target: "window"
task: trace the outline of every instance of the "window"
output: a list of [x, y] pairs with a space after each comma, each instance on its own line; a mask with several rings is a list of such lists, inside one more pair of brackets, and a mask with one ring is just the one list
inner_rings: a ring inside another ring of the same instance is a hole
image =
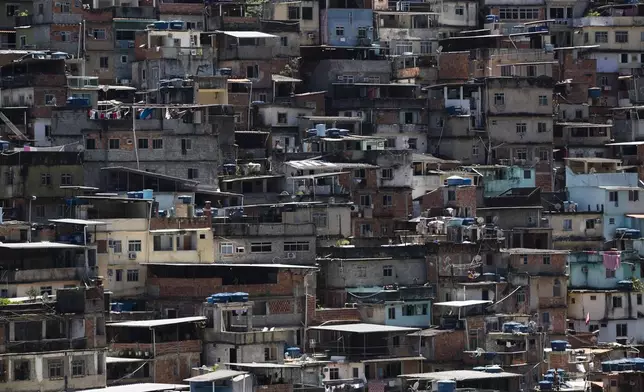
[[40, 289], [40, 295], [52, 295], [53, 293], [52, 286], [41, 286]]
[[283, 36], [281, 37], [280, 38], [281, 46], [286, 47], [288, 46], [288, 38], [287, 36]]
[[63, 13], [71, 13], [71, 4], [69, 3], [62, 3], [61, 1], [60, 6], [60, 12]]
[[455, 9], [455, 14], [459, 16], [463, 16], [464, 14], [464, 6], [456, 6]]
[[393, 348], [394, 347], [399, 347], [400, 345], [400, 336], [393, 336], [392, 341]]
[[109, 139], [108, 149], [120, 149], [120, 139]]
[[383, 202], [383, 207], [389, 207], [393, 206], [393, 199], [392, 195], [383, 195], [382, 204]]
[[417, 138], [409, 138], [407, 142], [408, 146], [408, 149], [415, 150], [417, 149]]
[[141, 240], [129, 240], [128, 243], [128, 251], [131, 252], [141, 252], [142, 250], [142, 245]]
[[636, 297], [637, 305], [642, 305], [642, 294], [637, 294], [637, 299]]
[[371, 195], [360, 195], [360, 205], [366, 207], [371, 207], [372, 202]]
[[494, 96], [494, 104], [497, 105], [505, 105], [505, 100], [504, 93], [495, 93]]
[[148, 149], [149, 147], [149, 139], [138, 139], [138, 143], [137, 145], [139, 149]]
[[542, 95], [540, 96], [539, 97], [539, 106], [547, 106], [548, 104], [548, 97], [546, 95]]
[[612, 298], [612, 302], [613, 308], [622, 308], [622, 297], [620, 296], [615, 296], [613, 297]]
[[344, 36], [344, 27], [342, 26], [336, 26], [335, 29], [335, 35], [338, 36]]
[[288, 120], [287, 119], [287, 113], [280, 113], [278, 112], [277, 116], [277, 120], [278, 124], [287, 124]]
[[627, 337], [628, 335], [627, 324], [616, 324], [616, 336], [619, 337]]
[[519, 148], [515, 150], [515, 154], [516, 159], [522, 160], [526, 160], [527, 158], [527, 149], [525, 148]]
[[312, 216], [312, 220], [316, 227], [317, 228], [326, 228], [328, 225], [328, 217], [326, 213], [313, 213]]
[[595, 227], [595, 219], [587, 219], [585, 222], [586, 229], [594, 229]]
[[382, 169], [381, 173], [382, 179], [384, 179], [389, 180], [393, 178], [393, 169], [389, 168], [385, 168], [387, 169]]
[[543, 312], [542, 315], [542, 323], [547, 324], [549, 324], [550, 323], [550, 319], [549, 314], [548, 312]]
[[247, 78], [249, 78], [254, 79], [259, 77], [259, 69], [258, 65], [250, 65], [252, 66], [247, 66], [246, 74]]
[[30, 380], [30, 372], [31, 362], [28, 360], [13, 360], [13, 381], [25, 381]]
[[234, 247], [232, 243], [221, 243], [220, 246], [220, 254], [225, 255], [232, 255], [234, 252]]
[[615, 218], [609, 218], [609, 223], [610, 225], [614, 225], [615, 223]]
[[392, 277], [393, 275], [393, 266], [389, 265], [385, 265], [384, 267], [383, 265], [383, 276], [386, 277]]
[[523, 175], [524, 179], [530, 179], [532, 173], [530, 169], [525, 169]]
[[638, 201], [639, 199], [639, 191], [637, 190], [629, 190], [629, 201]]
[[609, 192], [609, 201], [612, 202], [618, 202], [618, 192], [614, 191], [610, 191], [612, 192]]
[[313, 8], [311, 7], [302, 7], [301, 10], [302, 16], [302, 20], [313, 20]]
[[48, 363], [48, 371], [49, 379], [58, 379], [63, 377], [63, 361], [61, 360], [49, 360]]
[[366, 223], [360, 225], [360, 235], [363, 236], [372, 236], [373, 234], [372, 228], [370, 224]]
[[71, 33], [68, 31], [60, 31], [59, 33], [60, 37], [60, 41], [64, 42], [68, 42], [71, 41]]
[[300, 10], [299, 6], [289, 6], [288, 9], [288, 19], [291, 20], [299, 20], [300, 18]]
[[356, 178], [364, 179], [366, 176], [366, 170], [364, 169], [356, 169], [358, 170], [354, 170], [354, 174], [353, 177]]
[[618, 43], [628, 43], [628, 31], [616, 31], [615, 34], [615, 42]]
[[61, 178], [60, 185], [72, 185], [72, 175], [70, 174], [61, 174]]
[[390, 307], [389, 309], [388, 307], [388, 319], [395, 319], [396, 317], [396, 311], [394, 307]]
[[357, 269], [357, 276], [362, 278], [366, 277], [366, 266], [358, 266]]
[[430, 41], [421, 41], [420, 44], [420, 53], [423, 54], [431, 54], [432, 52], [432, 42]]
[[538, 133], [543, 133], [547, 132], [547, 128], [546, 123], [540, 122], [538, 124]]
[[107, 38], [106, 35], [106, 30], [104, 29], [93, 29], [91, 32], [91, 34], [95, 40], [104, 40]]
[[516, 295], [516, 302], [520, 304], [525, 302], [525, 292], [521, 291], [518, 291]]
[[5, 173], [5, 185], [13, 185], [14, 183], [14, 173], [10, 170], [6, 172]]
[[20, 6], [15, 4], [7, 4], [6, 7], [6, 16], [8, 17], [12, 17], [17, 16], [17, 11], [19, 11]]
[[477, 145], [473, 145], [472, 148], [472, 155], [475, 157], [479, 155], [479, 146]]
[[359, 368], [353, 367], [352, 370], [352, 375], [354, 379], [360, 378], [359, 377]]
[[396, 147], [396, 138], [386, 138], [385, 143], [385, 148], [391, 149], [395, 149]]
[[563, 231], [572, 231], [572, 219], [564, 219], [563, 224]]
[[299, 241], [295, 242], [285, 242], [284, 245], [284, 251], [287, 252], [307, 252], [310, 250], [310, 246], [309, 242], [306, 242]]
[[522, 134], [526, 133], [527, 129], [527, 124], [525, 123], [517, 123], [516, 126], [516, 133]]
[[553, 297], [560, 297], [561, 295], [561, 283], [559, 279], [555, 279], [553, 285]]
[[194, 168], [188, 168], [188, 179], [196, 179], [199, 177], [198, 173], [198, 169]]
[[590, 298], [591, 301], [595, 301], [597, 299], [596, 295], [591, 295]]
[[414, 113], [412, 112], [404, 112], [403, 115], [404, 118], [403, 119], [405, 124], [413, 124], [414, 122]]
[[190, 150], [192, 150], [192, 140], [190, 139], [181, 139], [181, 149], [185, 151]]
[[126, 275], [127, 281], [130, 282], [138, 282], [139, 280], [139, 271], [136, 269], [128, 269]]
[[92, 150], [96, 149], [96, 139], [86, 139], [86, 144], [85, 148], [88, 150]]
[[549, 155], [550, 157], [549, 151], [548, 149], [542, 148], [538, 151], [539, 153], [539, 157], [540, 161], [549, 161]]
[[108, 69], [109, 67], [109, 58], [107, 57], [100, 57], [99, 60], [99, 67], [102, 69]]
[[455, 201], [456, 199], [456, 194], [454, 190], [449, 190], [448, 193], [448, 201]]
[[542, 257], [542, 261], [544, 265], [550, 265], [551, 261], [551, 259], [549, 255], [546, 255]]
[[268, 253], [272, 251], [272, 243], [268, 242], [258, 242], [256, 243], [251, 243], [251, 253]]
[[337, 380], [340, 379], [339, 368], [329, 368], [329, 379], [333, 380]]
[[83, 360], [73, 360], [72, 363], [72, 376], [75, 377], [79, 377], [85, 376], [85, 361]]
[[41, 185], [48, 186], [52, 184], [51, 181], [51, 175], [49, 174], [41, 174]]
[[605, 277], [608, 278], [614, 278], [615, 276], [615, 271], [610, 269], [606, 269]]
[[518, 8], [499, 8], [499, 19], [504, 20], [531, 20], [539, 18], [539, 8], [529, 8], [522, 7]]
[[608, 32], [604, 31], [599, 31], [595, 32], [595, 43], [608, 43]]
[[122, 276], [123, 270], [119, 269], [115, 270], [115, 280], [119, 282], [122, 281]]
[[120, 254], [122, 251], [122, 244], [121, 240], [109, 240], [108, 243], [108, 247], [113, 250], [112, 251], [113, 253]]
[[46, 106], [56, 106], [56, 99], [54, 95], [52, 94], [45, 94], [44, 97], [44, 102]]
[[152, 142], [152, 148], [155, 149], [163, 149], [163, 139], [153, 139]]
[[625, 64], [629, 62], [629, 58], [628, 54], [623, 53], [621, 54], [620, 55], [620, 63], [621, 63]]

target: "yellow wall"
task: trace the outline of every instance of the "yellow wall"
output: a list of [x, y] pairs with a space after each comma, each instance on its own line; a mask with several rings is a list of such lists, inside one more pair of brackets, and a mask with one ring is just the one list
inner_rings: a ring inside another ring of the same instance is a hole
[[197, 104], [228, 104], [228, 94], [226, 89], [199, 89], [197, 93]]
[[[149, 262], [154, 263], [214, 263], [214, 249], [213, 234], [212, 230], [200, 230], [191, 232], [197, 237], [197, 250], [155, 251], [153, 239], [155, 233], [150, 233], [150, 237], [148, 242], [149, 250]], [[174, 246], [176, 249], [176, 235], [173, 239]], [[199, 238], [201, 235], [205, 235], [204, 239]]]

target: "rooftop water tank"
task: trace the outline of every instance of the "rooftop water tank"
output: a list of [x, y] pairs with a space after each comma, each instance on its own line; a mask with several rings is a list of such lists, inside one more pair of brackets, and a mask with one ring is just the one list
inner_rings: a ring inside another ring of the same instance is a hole
[[437, 391], [440, 392], [454, 392], [456, 389], [456, 381], [452, 380], [441, 380], [437, 382]]
[[326, 125], [324, 124], [316, 124], [315, 127], [317, 134], [318, 137], [324, 137], [326, 134]]
[[169, 21], [169, 26], [170, 30], [185, 30], [185, 22], [179, 20]]
[[152, 24], [154, 28], [154, 29], [161, 30], [165, 30], [169, 29], [169, 22], [165, 21], [157, 21]]
[[553, 340], [555, 341], [551, 341], [551, 347], [552, 351], [561, 352], [566, 351], [566, 346], [567, 348], [568, 343], [567, 341], [559, 340]]

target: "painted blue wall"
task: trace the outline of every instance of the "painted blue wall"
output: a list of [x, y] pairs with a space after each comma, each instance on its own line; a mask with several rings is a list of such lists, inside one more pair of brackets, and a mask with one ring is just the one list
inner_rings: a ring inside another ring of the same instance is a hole
[[606, 269], [603, 264], [603, 257], [600, 253], [595, 254], [591, 254], [583, 252], [575, 252], [568, 255], [570, 275], [568, 280], [570, 288], [609, 289], [613, 289], [617, 288], [617, 282], [634, 278], [641, 278], [641, 266], [637, 263], [630, 263], [631, 254], [623, 252], [621, 265], [615, 272], [615, 277], [606, 278]]
[[[428, 327], [431, 323], [431, 303], [428, 299], [427, 301], [407, 301], [403, 304], [387, 305], [385, 307], [385, 324], [387, 325], [409, 327]], [[410, 305], [416, 306], [417, 307], [416, 315], [410, 316], [407, 315], [403, 316], [403, 307]], [[390, 320], [389, 316], [389, 308], [395, 308], [395, 318]], [[422, 314], [423, 305], [426, 310], [426, 314]]]
[[[366, 37], [373, 40], [373, 13], [372, 9], [326, 9], [326, 21], [327, 33], [326, 41], [328, 45], [335, 46], [358, 46], [358, 29], [362, 27], [367, 28], [366, 33]], [[340, 36], [336, 35], [336, 27], [340, 26], [344, 28], [344, 35]], [[340, 39], [344, 37], [344, 42]]]

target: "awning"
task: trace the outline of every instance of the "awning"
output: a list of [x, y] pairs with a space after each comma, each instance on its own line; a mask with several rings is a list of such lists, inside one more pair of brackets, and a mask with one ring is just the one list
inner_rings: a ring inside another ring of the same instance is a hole
[[363, 360], [360, 362], [365, 363], [380, 363], [384, 362], [401, 361], [411, 361], [424, 360], [427, 358], [420, 356], [416, 356], [418, 357], [401, 357], [385, 358], [375, 359]]
[[307, 175], [291, 177], [287, 177], [287, 180], [311, 179], [327, 177], [336, 176], [344, 174], [351, 174], [351, 172], [334, 172], [332, 173], [323, 173], [319, 174]]
[[434, 305], [439, 306], [453, 307], [457, 308], [469, 306], [473, 306], [487, 304], [491, 304], [492, 302], [493, 301], [481, 300], [466, 300], [462, 301], [452, 301], [435, 303]]
[[151, 235], [152, 234], [167, 234], [185, 232], [187, 232], [208, 231], [212, 229], [208, 228], [186, 228], [184, 229], [162, 229], [150, 230]]
[[252, 82], [248, 79], [227, 79], [227, 83], [238, 83], [247, 84]]
[[147, 360], [139, 358], [134, 358], [114, 357], [108, 357], [110, 356], [106, 357], [106, 364], [119, 363], [129, 363], [140, 362], [144, 362]]
[[257, 38], [277, 38], [278, 36], [257, 31], [217, 31], [217, 32], [225, 35], [243, 39], [246, 38], [250, 39]]
[[241, 375], [247, 374], [246, 372], [223, 369], [209, 373], [189, 378], [183, 380], [185, 381], [190, 382], [211, 382], [228, 379]]
[[376, 324], [360, 323], [350, 324], [329, 325], [310, 327], [309, 330], [317, 330], [341, 332], [358, 333], [371, 333], [394, 332], [409, 332], [418, 331], [420, 328], [414, 328], [393, 326]]
[[108, 327], [123, 327], [146, 328], [151, 328], [163, 326], [173, 325], [185, 323], [191, 323], [204, 321], [207, 319], [202, 316], [197, 316], [195, 317], [189, 317], [169, 319], [151, 320], [145, 320], [129, 321], [113, 323], [107, 324]]
[[106, 224], [108, 223], [103, 222], [90, 220], [76, 219], [70, 219], [64, 218], [66, 219], [50, 219], [49, 222], [68, 224], [80, 225], [93, 226]]
[[272, 75], [272, 81], [278, 83], [287, 83], [289, 82], [296, 83], [303, 82], [301, 81], [303, 80], [294, 78], [281, 75], [274, 75], [276, 74]]

